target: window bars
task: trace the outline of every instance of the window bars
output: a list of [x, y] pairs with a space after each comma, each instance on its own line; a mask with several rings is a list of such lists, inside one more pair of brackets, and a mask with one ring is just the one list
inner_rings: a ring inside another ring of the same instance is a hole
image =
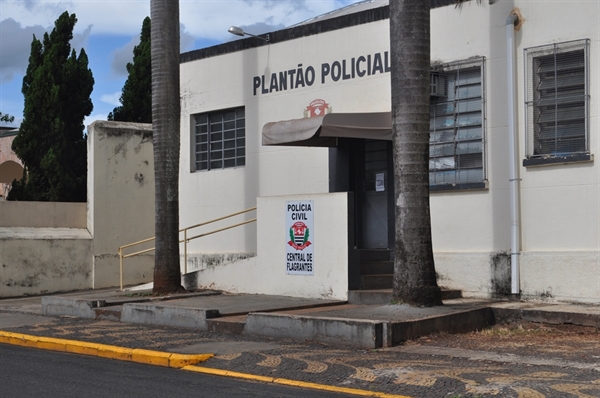
[[467, 60], [435, 65], [431, 69], [430, 134], [429, 180], [431, 188], [449, 186], [453, 187], [478, 188], [484, 187], [486, 178], [485, 143], [485, 98], [484, 57], [475, 57]]
[[228, 168], [245, 165], [245, 111], [243, 107], [222, 111], [195, 115], [195, 143], [194, 152], [195, 158], [194, 167], [194, 171]]
[[526, 145], [526, 158], [549, 158], [566, 157], [589, 153], [589, 128], [588, 124], [589, 106], [589, 39], [553, 44], [525, 49], [525, 63]]

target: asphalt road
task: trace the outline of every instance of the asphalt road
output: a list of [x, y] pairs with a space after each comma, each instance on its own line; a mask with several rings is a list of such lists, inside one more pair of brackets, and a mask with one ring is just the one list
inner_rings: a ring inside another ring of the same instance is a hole
[[[424, 337], [397, 347], [375, 350], [360, 350], [301, 341], [277, 340], [245, 335], [218, 334], [189, 329], [77, 318], [41, 316], [39, 298], [0, 299], [0, 329], [19, 333], [178, 353], [212, 353], [216, 356], [202, 363], [203, 367], [326, 385], [404, 395], [417, 398], [473, 398], [492, 397], [515, 398], [600, 398], [600, 341], [598, 329], [565, 325], [533, 328], [529, 325], [498, 325], [486, 331], [461, 335], [438, 334]], [[54, 375], [56, 365], [46, 358], [62, 358], [61, 354], [40, 352], [41, 357], [18, 364], [18, 359], [7, 356], [10, 351], [0, 344], [0, 397], [25, 396], [90, 396], [174, 396], [172, 388], [182, 396], [287, 396], [298, 391], [299, 396], [342, 396], [322, 393], [315, 390], [290, 390], [270, 384], [249, 383], [238, 379], [224, 379], [188, 372], [110, 361], [108, 368], [95, 365], [98, 358], [83, 358], [81, 364], [63, 374]], [[150, 387], [148, 391], [128, 388], [138, 379]], [[58, 379], [67, 381], [62, 387], [53, 386]], [[120, 371], [124, 369], [144, 369], [139, 373]], [[113, 388], [122, 379], [126, 380], [126, 384]], [[209, 387], [215, 383], [219, 385], [216, 392]], [[189, 394], [182, 389], [191, 384]], [[15, 375], [8, 380], [5, 371]]]
[[44, 397], [53, 398], [86, 397], [90, 398], [101, 397], [121, 398], [142, 397], [150, 398], [175, 396], [180, 397], [226, 397], [230, 398], [243, 397], [315, 397], [330, 398], [343, 397], [347, 395], [322, 392], [311, 390], [211, 376], [180, 370], [64, 353], [6, 345], [2, 344], [0, 348], [0, 394], [3, 398], [22, 397]]

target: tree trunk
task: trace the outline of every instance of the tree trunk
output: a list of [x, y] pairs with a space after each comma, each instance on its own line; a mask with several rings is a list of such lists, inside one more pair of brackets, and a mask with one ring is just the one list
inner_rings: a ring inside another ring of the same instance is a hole
[[437, 285], [432, 246], [429, 195], [429, 101], [430, 71], [430, 0], [390, 0], [390, 36], [392, 111], [395, 200], [395, 253], [393, 287], [393, 296], [395, 300], [415, 306], [431, 306], [442, 305], [440, 289]]
[[155, 228], [156, 242], [153, 293], [168, 293], [181, 290], [179, 242], [179, 194], [178, 190], [180, 135], [180, 104], [179, 91], [180, 87], [179, 56], [180, 51], [179, 8], [179, 0], [151, 0], [152, 110], [155, 180]]

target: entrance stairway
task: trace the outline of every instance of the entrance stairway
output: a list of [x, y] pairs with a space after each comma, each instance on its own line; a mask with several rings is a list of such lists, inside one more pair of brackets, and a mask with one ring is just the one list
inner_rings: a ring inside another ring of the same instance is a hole
[[[348, 302], [352, 304], [372, 305], [377, 304], [386, 304], [391, 302], [392, 298], [393, 270], [394, 266], [393, 257], [393, 251], [385, 249], [364, 249], [359, 251], [360, 255], [360, 281], [359, 290], [350, 290], [348, 293]], [[442, 288], [442, 300], [461, 298], [462, 294], [460, 290], [451, 290]]]

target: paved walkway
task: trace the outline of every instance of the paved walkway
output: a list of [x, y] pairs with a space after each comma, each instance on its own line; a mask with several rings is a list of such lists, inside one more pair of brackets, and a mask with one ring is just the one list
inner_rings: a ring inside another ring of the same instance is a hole
[[[445, 397], [600, 397], [600, 358], [589, 357], [585, 360], [566, 359], [557, 353], [552, 356], [520, 355], [478, 350], [464, 350], [414, 344], [375, 349], [357, 348], [326, 343], [255, 335], [214, 333], [185, 328], [81, 318], [70, 315], [44, 316], [41, 309], [41, 298], [0, 300], [0, 329], [23, 334], [105, 344], [134, 349], [144, 349], [170, 353], [191, 354], [215, 354], [211, 358], [197, 365], [198, 369], [212, 369], [225, 374], [236, 372], [274, 380], [292, 380], [319, 385], [354, 389], [356, 394], [361, 391], [371, 392], [376, 396]], [[558, 314], [584, 314], [587, 321], [600, 317], [597, 306], [573, 306], [561, 307], [539, 303], [504, 303], [494, 304], [503, 309], [511, 307], [513, 317], [529, 309], [539, 310], [548, 307]], [[337, 315], [349, 314], [379, 318], [399, 311], [385, 306], [358, 306], [351, 308], [346, 305]], [[81, 299], [90, 294], [94, 295], [93, 300], [104, 300], [122, 296], [108, 292], [80, 292], [64, 296]], [[315, 317], [331, 318], [335, 307], [313, 307]], [[312, 309], [289, 309], [278, 312], [297, 316]], [[457, 304], [463, 308], [481, 304], [461, 299]], [[262, 304], [280, 300], [252, 297]], [[233, 305], [226, 313], [239, 313]], [[250, 303], [248, 297], [235, 295], [245, 302]], [[208, 296], [214, 306], [217, 295]], [[178, 304], [172, 302], [170, 308], [183, 308]], [[237, 300], [230, 295], [223, 302]], [[221, 306], [218, 311], [225, 311], [225, 306]]]

